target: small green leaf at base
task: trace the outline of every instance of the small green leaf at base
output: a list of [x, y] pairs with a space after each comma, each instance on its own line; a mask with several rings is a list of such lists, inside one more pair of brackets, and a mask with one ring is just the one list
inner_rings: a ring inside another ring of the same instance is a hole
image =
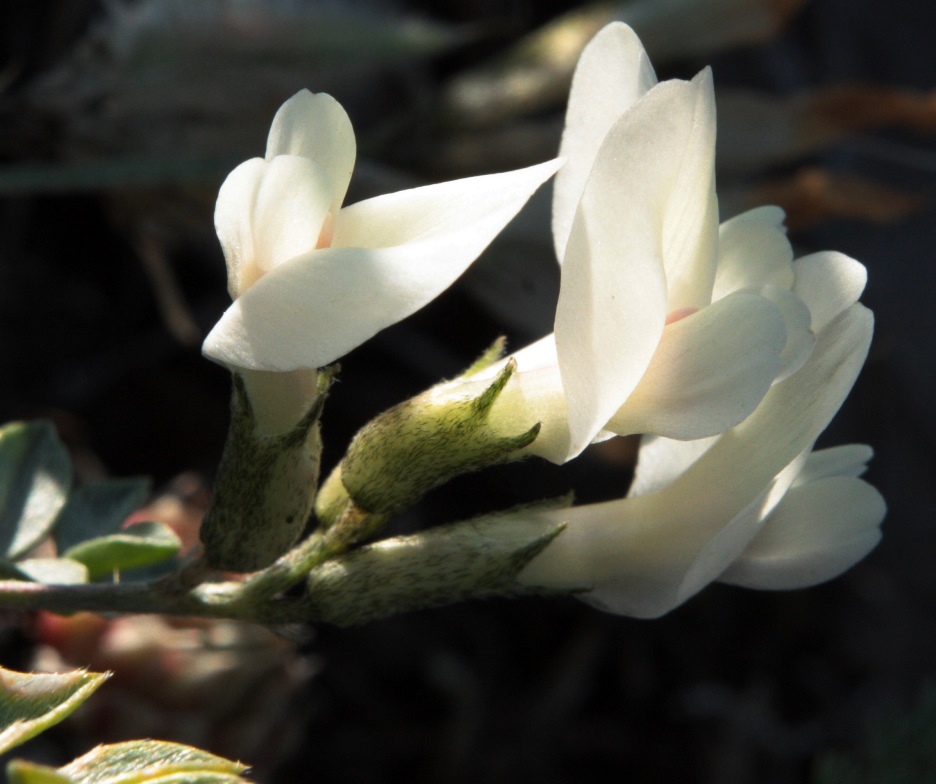
[[109, 673], [96, 673], [81, 671], [59, 674], [22, 673], [0, 668], [0, 754], [22, 743], [61, 721], [81, 704], [109, 677]]
[[100, 746], [63, 767], [56, 769], [19, 760], [12, 761], [7, 769], [10, 784], [238, 784], [246, 781], [239, 776], [248, 766], [185, 745], [161, 741], [142, 740]]
[[72, 472], [70, 459], [50, 422], [15, 422], [0, 428], [0, 552], [13, 561], [22, 556], [49, 534], [61, 509], [64, 505], [70, 488]]
[[93, 581], [127, 570], [156, 564], [173, 557], [180, 550], [181, 542], [177, 535], [165, 524], [153, 522], [143, 522], [131, 526], [121, 532], [88, 540], [74, 546], [64, 553], [65, 557], [81, 563], [87, 568], [89, 579]]
[[149, 481], [141, 478], [122, 478], [91, 483], [72, 492], [56, 523], [54, 537], [59, 552], [64, 552], [85, 541], [119, 532], [120, 527], [129, 516], [143, 505], [150, 490]]

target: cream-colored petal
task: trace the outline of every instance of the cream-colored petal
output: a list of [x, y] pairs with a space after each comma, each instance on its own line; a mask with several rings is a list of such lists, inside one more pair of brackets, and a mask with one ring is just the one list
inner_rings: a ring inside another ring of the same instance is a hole
[[836, 577], [860, 560], [872, 550], [881, 538], [880, 525], [886, 513], [885, 501], [877, 490], [860, 479], [839, 476], [827, 478], [791, 489], [769, 517], [760, 531], [742, 555], [721, 577], [721, 581], [752, 588], [780, 590], [811, 586]]
[[435, 242], [443, 238], [448, 243], [450, 258], [439, 258], [439, 268], [451, 265], [464, 267], [477, 256], [518, 212], [537, 188], [562, 166], [561, 158], [518, 170], [468, 178], [401, 191], [372, 198], [344, 208], [336, 217], [332, 247], [382, 248], [417, 243]]
[[827, 425], [846, 397], [866, 357], [873, 328], [873, 318], [869, 310], [856, 303], [826, 326], [817, 337], [817, 343], [807, 363], [796, 373], [772, 387], [754, 413], [738, 426], [721, 437], [714, 446], [665, 492], [676, 502], [692, 504], [713, 487], [721, 488], [717, 494], [708, 493], [712, 500], [707, 509], [720, 511], [722, 520], [729, 519], [754, 498], [788, 465], [809, 447]]
[[752, 412], [770, 387], [781, 368], [781, 359], [787, 336], [781, 311], [772, 301], [753, 293], [739, 291], [667, 327], [647, 370], [632, 394], [605, 427], [618, 434], [649, 433], [688, 440], [716, 435], [738, 424]]
[[333, 215], [338, 213], [348, 188], [356, 157], [356, 142], [351, 122], [342, 106], [328, 94], [322, 93], [314, 94], [306, 90], [301, 90], [284, 103], [274, 117], [268, 137], [266, 155], [267, 161], [284, 154], [305, 157], [317, 163], [326, 171], [331, 187], [329, 210]]
[[[336, 247], [314, 251], [279, 265], [233, 303], [206, 339], [203, 350], [207, 356], [229, 365], [259, 370], [284, 371], [322, 366], [334, 361], [384, 328], [415, 312], [444, 291], [467, 267], [523, 205], [531, 193], [556, 169], [556, 161], [527, 169], [427, 187], [373, 199], [342, 211], [335, 227], [335, 246], [350, 237], [388, 242], [389, 248]], [[363, 232], [366, 225], [373, 225], [373, 237]], [[355, 220], [342, 220], [348, 212]]]
[[[555, 326], [561, 373], [569, 408], [571, 438], [570, 459], [586, 447], [631, 394], [648, 365], [659, 340], [670, 305], [667, 289], [666, 249], [689, 249], [688, 236], [700, 234], [698, 206], [686, 203], [693, 176], [681, 170], [686, 160], [699, 176], [695, 151], [702, 136], [697, 127], [710, 123], [704, 106], [711, 100], [711, 84], [702, 82], [664, 82], [649, 92], [617, 121], [605, 138], [585, 188], [566, 248]], [[685, 219], [686, 231], [673, 232], [670, 220]], [[673, 203], [686, 207], [680, 217], [671, 210]]]
[[803, 301], [789, 290], [772, 285], [765, 285], [752, 290], [771, 301], [779, 308], [783, 317], [787, 338], [781, 356], [781, 368], [774, 383], [781, 381], [800, 369], [807, 360], [815, 344], [815, 335], [811, 328], [811, 314]]
[[812, 330], [817, 332], [846, 308], [857, 301], [864, 289], [867, 279], [867, 271], [861, 263], [841, 253], [833, 251], [822, 251], [800, 258], [793, 264], [795, 277], [793, 290], [806, 304], [812, 314]]
[[265, 273], [291, 258], [315, 250], [328, 212], [331, 186], [326, 173], [318, 164], [303, 157], [279, 156], [267, 163], [266, 172], [254, 197], [253, 220], [254, 241], [258, 258], [262, 258]]
[[718, 261], [712, 298], [716, 300], [732, 292], [746, 288], [770, 285], [790, 290], [793, 284], [793, 250], [780, 223], [774, 221], [778, 213], [782, 222], [784, 212], [778, 208], [767, 208], [763, 207], [742, 214], [721, 224], [719, 231], [719, 248]]
[[761, 514], [776, 476], [814, 442], [847, 395], [867, 354], [873, 323], [870, 312], [856, 303], [831, 322], [820, 332], [814, 352], [801, 370], [771, 388], [756, 411], [741, 424], [724, 435], [674, 481], [659, 491], [608, 503], [540, 513], [539, 517], [566, 522], [568, 527], [524, 569], [519, 578], [524, 584], [565, 589], [591, 589], [587, 600], [610, 611], [641, 617], [656, 617], [675, 607], [728, 567], [757, 534]]
[[634, 103], [657, 83], [653, 68], [638, 37], [630, 27], [622, 23], [612, 23], [603, 28], [586, 47], [580, 56], [572, 82], [560, 152], [568, 161], [556, 177], [553, 200], [553, 234], [557, 259], [562, 262], [577, 207], [603, 139], [620, 116]]
[[628, 498], [643, 495], [661, 489], [673, 481], [706, 452], [717, 440], [719, 435], [687, 441], [671, 439], [660, 436], [644, 435], [641, 442], [633, 481], [628, 491]]
[[710, 303], [717, 265], [719, 217], [715, 186], [715, 151], [716, 119], [714, 93], [711, 70], [707, 67], [691, 81], [691, 122], [681, 146], [659, 150], [657, 154], [678, 156], [679, 164], [674, 173], [676, 178], [666, 201], [663, 229], [663, 254], [669, 294], [668, 307], [670, 311], [688, 307], [701, 307]]
[[834, 476], [842, 476], [859, 477], [866, 471], [868, 463], [873, 456], [873, 451], [871, 447], [863, 444], [848, 444], [815, 451], [810, 454], [794, 483], [795, 486]]
[[262, 275], [262, 270], [258, 267], [255, 253], [253, 227], [253, 210], [256, 194], [267, 168], [266, 162], [260, 158], [254, 158], [239, 165], [226, 177], [219, 191], [214, 214], [214, 223], [226, 262], [229, 294], [233, 300], [251, 284]]
[[229, 290], [233, 298], [239, 296], [270, 270], [284, 261], [314, 249], [328, 210], [331, 187], [324, 169], [308, 159], [292, 156], [280, 156], [270, 161], [253, 159], [240, 165], [227, 177], [220, 190], [215, 211], [215, 226], [227, 261]]

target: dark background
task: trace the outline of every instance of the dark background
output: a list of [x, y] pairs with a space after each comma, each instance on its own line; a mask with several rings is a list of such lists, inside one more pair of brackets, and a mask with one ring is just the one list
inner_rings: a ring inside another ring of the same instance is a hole
[[[922, 199], [923, 209], [894, 221], [824, 219], [791, 234], [799, 254], [834, 247], [866, 263], [870, 282], [863, 301], [877, 313], [877, 335], [865, 371], [822, 443], [869, 442], [877, 453], [867, 477], [888, 499], [883, 543], [867, 560], [836, 581], [807, 591], [772, 594], [713, 586], [662, 620], [647, 622], [604, 615], [572, 600], [491, 601], [417, 613], [349, 630], [322, 627], [300, 633], [306, 674], [296, 692], [253, 720], [282, 728], [289, 741], [256, 762], [261, 781], [675, 782], [776, 784], [816, 780], [818, 761], [832, 749], [866, 758], [883, 732], [914, 716], [912, 749], [936, 757], [936, 727], [915, 713], [936, 673], [936, 633], [933, 498], [936, 379], [933, 318], [936, 293], [936, 136], [892, 128], [858, 136], [755, 176], [785, 178], [804, 165], [866, 177]], [[71, 449], [81, 478], [145, 474], [198, 510], [220, 453], [227, 423], [228, 373], [201, 358], [195, 330], [203, 336], [227, 305], [223, 260], [211, 233], [212, 198], [230, 162], [261, 153], [271, 112], [298, 87], [332, 91], [353, 115], [365, 157], [383, 167], [365, 185], [378, 190], [380, 178], [445, 179], [472, 167], [424, 150], [447, 150], [461, 131], [432, 124], [431, 106], [450, 76], [485, 60], [574, 4], [425, 0], [394, 5], [394, 12], [473, 26], [477, 39], [436, 56], [387, 65], [297, 69], [294, 86], [267, 92], [254, 118], [227, 118], [237, 143], [197, 149], [204, 167], [166, 181], [17, 187], [0, 192], [0, 420], [50, 417]], [[777, 94], [822, 85], [855, 81], [931, 90], [936, 86], [936, 13], [919, 0], [813, 0], [771, 41], [657, 68], [661, 78], [690, 76], [710, 61], [718, 86], [746, 86]], [[514, 283], [536, 307], [525, 323], [499, 324], [480, 273], [348, 356], [325, 413], [326, 462], [335, 463], [352, 433], [374, 414], [462, 368], [503, 330], [517, 347], [538, 334], [557, 272], [540, 247]], [[68, 60], [103, 9], [93, 0], [19, 0], [0, 8], [0, 154], [5, 165], [93, 162], [143, 149], [175, 150], [173, 137], [147, 139], [147, 120], [119, 133], [99, 127], [107, 116], [107, 94], [49, 111], [28, 99], [39, 78]], [[397, 526], [403, 531], [574, 489], [583, 501], [619, 496], [627, 486], [628, 447], [606, 450], [561, 469], [529, 462], [457, 481], [434, 494]], [[60, 764], [98, 739], [117, 740], [123, 729], [113, 720], [60, 731], [37, 752]], [[28, 667], [39, 635], [34, 620], [10, 618], [4, 634], [5, 665]], [[168, 329], [153, 283], [168, 269], [188, 318]], [[199, 711], [223, 724], [224, 710], [191, 703], [165, 725], [182, 741]], [[936, 767], [923, 772], [864, 781], [936, 782]], [[213, 751], [238, 756], [219, 731]], [[236, 70], [222, 89], [242, 91]], [[98, 128], [82, 137], [79, 115]], [[192, 77], [205, 71], [193, 54]], [[502, 242], [501, 255], [523, 247]], [[545, 125], [562, 116], [543, 111]], [[166, 124], [193, 120], [184, 112]]]

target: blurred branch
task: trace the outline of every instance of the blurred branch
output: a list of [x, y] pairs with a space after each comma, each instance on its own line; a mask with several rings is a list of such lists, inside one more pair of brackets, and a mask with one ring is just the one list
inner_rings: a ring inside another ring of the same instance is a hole
[[632, 0], [624, 3], [599, 2], [570, 11], [525, 37], [505, 54], [491, 62], [456, 76], [447, 86], [442, 97], [443, 114], [450, 124], [481, 128], [564, 104], [575, 66], [584, 47], [599, 29], [613, 20], [631, 24], [641, 38], [652, 60], [657, 63], [711, 54], [731, 47], [758, 43], [776, 35], [806, 0]]
[[720, 90], [717, 94], [719, 121], [717, 157], [719, 167], [726, 171], [747, 174], [822, 150], [851, 135], [891, 127], [905, 129], [920, 133], [933, 133], [936, 129], [936, 93], [882, 86], [843, 83], [793, 95], [781, 97], [741, 90]]

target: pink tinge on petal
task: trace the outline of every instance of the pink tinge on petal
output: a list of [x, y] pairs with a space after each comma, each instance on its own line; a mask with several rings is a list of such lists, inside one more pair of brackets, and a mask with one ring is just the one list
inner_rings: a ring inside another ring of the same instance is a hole
[[671, 325], [693, 314], [700, 309], [696, 307], [681, 307], [683, 308], [678, 308], [668, 313], [665, 320], [665, 325]]
[[331, 247], [334, 231], [334, 218], [332, 213], [328, 212], [325, 217], [315, 248], [320, 249]]

